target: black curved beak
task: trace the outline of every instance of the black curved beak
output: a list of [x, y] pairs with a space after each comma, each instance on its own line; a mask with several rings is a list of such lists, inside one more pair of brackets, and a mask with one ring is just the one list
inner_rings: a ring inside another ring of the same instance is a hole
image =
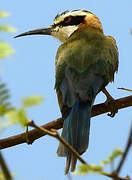
[[14, 37], [15, 38], [22, 37], [20, 36], [34, 35], [51, 35], [51, 33], [52, 33], [54, 28], [52, 27], [54, 26], [50, 26], [46, 28], [42, 28], [29, 31], [25, 32]]

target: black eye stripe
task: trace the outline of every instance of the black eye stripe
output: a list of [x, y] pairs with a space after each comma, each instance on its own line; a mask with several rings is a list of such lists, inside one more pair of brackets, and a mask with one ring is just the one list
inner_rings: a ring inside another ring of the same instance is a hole
[[71, 16], [67, 17], [61, 22], [55, 25], [64, 26], [68, 26], [77, 25], [84, 22], [84, 20], [85, 16]]

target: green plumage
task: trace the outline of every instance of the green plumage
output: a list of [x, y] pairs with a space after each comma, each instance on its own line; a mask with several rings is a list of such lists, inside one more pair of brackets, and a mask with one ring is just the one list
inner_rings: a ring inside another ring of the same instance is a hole
[[106, 84], [114, 80], [114, 72], [117, 71], [118, 67], [118, 52], [115, 40], [110, 36], [106, 36], [101, 32], [100, 31], [93, 28], [87, 28], [85, 29], [80, 31], [76, 31], [68, 40], [59, 47], [56, 57], [56, 80], [55, 87], [57, 90], [64, 77], [65, 69], [66, 66], [71, 67], [78, 71], [79, 72], [84, 72], [89, 66], [94, 65], [95, 72], [103, 76]]
[[[62, 115], [66, 113], [66, 114], [63, 126], [62, 137], [80, 154], [84, 153], [88, 147], [89, 140], [90, 124], [91, 111], [96, 95], [110, 82], [114, 80], [114, 74], [118, 69], [118, 51], [115, 40], [111, 36], [106, 36], [99, 30], [91, 27], [75, 31], [69, 39], [59, 47], [56, 57], [56, 79], [55, 88], [61, 95], [57, 94], [60, 100], [60, 104]], [[58, 156], [66, 157], [67, 159], [65, 171], [65, 174], [67, 174], [69, 170], [74, 171], [76, 164], [77, 159], [72, 154], [62, 143], [60, 143], [57, 152]]]
[[[56, 59], [56, 78], [55, 87], [61, 112], [64, 119], [62, 134], [62, 136], [66, 142], [70, 145], [81, 155], [87, 150], [89, 142], [90, 125], [91, 113], [92, 107], [97, 94], [104, 89], [106, 85], [110, 82], [114, 80], [114, 74], [118, 69], [118, 51], [115, 40], [110, 36], [105, 36], [103, 33], [103, 29], [100, 21], [97, 16], [88, 11], [84, 10], [76, 10], [69, 12], [65, 12], [57, 16], [56, 17], [53, 25], [48, 27], [34, 30], [23, 33], [15, 37], [38, 34], [51, 35], [59, 39], [63, 44], [59, 48], [57, 52]], [[65, 145], [60, 142], [57, 152], [58, 156], [64, 157], [68, 160], [66, 162], [65, 175], [70, 171], [68, 170], [74, 171], [76, 166], [77, 159], [72, 153]]]

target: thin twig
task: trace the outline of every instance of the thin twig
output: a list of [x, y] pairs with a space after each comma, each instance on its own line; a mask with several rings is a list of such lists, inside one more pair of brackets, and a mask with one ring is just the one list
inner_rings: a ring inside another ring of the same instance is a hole
[[85, 164], [87, 164], [85, 160], [83, 160], [77, 151], [63, 139], [55, 129], [51, 129], [50, 131], [42, 127], [37, 126], [34, 122], [35, 121], [31, 121], [28, 123], [28, 127], [29, 126], [33, 127], [41, 131], [42, 132], [43, 132], [53, 137], [54, 137], [60, 141], [63, 145], [67, 147], [70, 151], [71, 152], [73, 153], [75, 157], [77, 157], [80, 161], [81, 162]]
[[119, 177], [117, 173], [113, 172], [113, 174], [112, 172], [110, 177], [114, 180], [131, 180], [128, 176], [126, 177]]
[[7, 165], [3, 157], [1, 151], [0, 153], [0, 164], [1, 168], [6, 180], [13, 180], [12, 176], [11, 175]]
[[110, 173], [103, 171], [102, 170], [101, 174], [108, 177], [112, 178], [114, 180], [130, 180], [130, 178], [128, 177], [120, 177], [115, 173]]
[[132, 90], [131, 89], [123, 88], [116, 88], [119, 89], [127, 91], [131, 91], [132, 93]]
[[[49, 135], [50, 136], [54, 137], [55, 138], [70, 150], [70, 152], [72, 152], [77, 159], [80, 160], [81, 163], [89, 165], [87, 163], [79, 154], [74, 148], [63, 139], [55, 129], [51, 129], [50, 131], [42, 127], [37, 126], [34, 122], [35, 121], [30, 121], [28, 124], [28, 126], [34, 127], [35, 128], [42, 132], [43, 132]], [[118, 177], [118, 174], [114, 173], [110, 173], [103, 171], [100, 173], [105, 176], [109, 177], [115, 180], [130, 180], [129, 177], [124, 178], [120, 177]]]
[[[82, 158], [76, 150], [70, 145], [58, 134], [57, 130], [53, 129], [50, 130], [50, 131], [42, 127], [37, 126], [34, 122], [35, 121], [31, 121], [28, 123], [29, 124], [27, 125], [35, 128], [42, 132], [43, 132], [55, 138], [70, 150], [70, 152], [72, 152], [77, 159], [80, 160], [81, 163], [86, 164], [88, 165], [86, 161]], [[130, 180], [130, 179], [129, 177], [121, 178], [123, 177], [118, 177], [118, 174], [114, 173], [110, 173], [103, 171], [102, 170], [101, 174], [108, 177], [112, 178], [114, 180]]]
[[132, 146], [132, 123], [131, 126], [130, 131], [127, 143], [123, 154], [118, 166], [115, 172], [116, 172], [118, 175], [122, 167], [127, 155], [129, 151], [131, 146]]
[[[129, 97], [126, 97], [111, 101], [109, 104], [104, 103], [98, 104], [93, 106], [91, 116], [97, 116], [101, 114], [109, 112], [111, 110], [111, 106], [115, 107], [116, 109], [120, 109], [132, 106], [132, 96], [127, 96]], [[2, 149], [14, 146], [19, 144], [26, 143], [26, 134], [24, 133], [22, 133], [15, 136], [13, 136], [6, 138], [0, 140], [0, 149]], [[62, 118], [58, 118], [58, 119], [46, 124], [40, 127], [43, 127], [49, 130], [53, 128], [54, 129], [58, 129], [62, 128], [64, 119]], [[28, 136], [29, 144], [32, 144], [34, 141], [35, 140], [45, 135], [46, 135], [46, 133], [38, 131], [39, 130], [35, 129], [28, 132]]]

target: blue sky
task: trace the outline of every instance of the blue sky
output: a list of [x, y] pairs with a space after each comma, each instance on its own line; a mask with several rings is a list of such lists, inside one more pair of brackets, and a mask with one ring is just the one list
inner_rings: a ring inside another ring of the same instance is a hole
[[[132, 1], [118, 1], [113, 0], [109, 1], [101, 0], [94, 0], [88, 1], [84, 0], [78, 1], [72, 0], [63, 1], [59, 0], [53, 1], [45, 1], [41, 0], [33, 1], [18, 1], [16, 0], [10, 1], [1, 1], [1, 10], [7, 11], [12, 14], [9, 18], [1, 20], [1, 23], [10, 24], [18, 29], [17, 34], [37, 28], [44, 27], [52, 24], [54, 18], [58, 13], [66, 10], [81, 9], [86, 9], [96, 14], [100, 19], [103, 25], [105, 34], [111, 35], [116, 39], [119, 50], [120, 57], [119, 72], [115, 75], [115, 79], [114, 83], [108, 85], [107, 88], [113, 97], [118, 98], [130, 95], [132, 93], [119, 90], [116, 87], [123, 87], [132, 89], [131, 77], [132, 57], [132, 37], [129, 32], [132, 28]], [[12, 34], [2, 33], [0, 38], [11, 44], [15, 48], [16, 52], [9, 60], [5, 59], [1, 64], [3, 70], [2, 75], [3, 81], [7, 83], [12, 95], [11, 100], [14, 105], [19, 106], [21, 98], [31, 95], [40, 95], [44, 96], [44, 101], [40, 106], [30, 109], [28, 113], [30, 119], [33, 119], [37, 124], [41, 125], [60, 117], [60, 113], [54, 88], [55, 71], [54, 64], [56, 52], [60, 43], [51, 37], [47, 36], [32, 36], [14, 39]], [[25, 144], [3, 150], [4, 155], [11, 171], [16, 174], [16, 180], [56, 180], [61, 179], [66, 180], [67, 178], [64, 174], [65, 159], [57, 157], [56, 151], [58, 144], [57, 140], [51, 137], [45, 136], [29, 146]], [[132, 115], [132, 108], [130, 107], [122, 110], [112, 119], [105, 114], [91, 119], [90, 141], [89, 148], [83, 157], [88, 163], [97, 164], [104, 159], [117, 147], [124, 148], [130, 126]], [[132, 176], [132, 168], [131, 163], [132, 152], [130, 152], [122, 170], [121, 175], [124, 176], [128, 174]], [[3, 137], [14, 135], [24, 131], [18, 125], [10, 128], [3, 133]], [[81, 176], [73, 177], [73, 179], [79, 180], [83, 179], [106, 180], [106, 177], [95, 175], [88, 175], [86, 176]], [[106, 99], [101, 92], [97, 97], [95, 103], [101, 103]]]

